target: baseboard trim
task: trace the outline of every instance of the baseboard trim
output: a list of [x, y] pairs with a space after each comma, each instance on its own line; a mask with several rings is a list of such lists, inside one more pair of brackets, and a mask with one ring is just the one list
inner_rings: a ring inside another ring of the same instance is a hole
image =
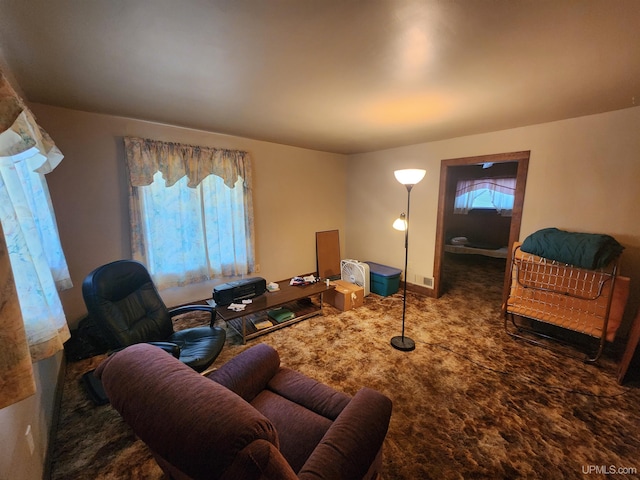
[[[418, 294], [433, 298], [436, 298], [435, 291], [434, 289], [426, 287], [411, 283], [407, 283], [407, 291]], [[400, 289], [402, 290], [404, 287], [404, 282], [400, 280]]]

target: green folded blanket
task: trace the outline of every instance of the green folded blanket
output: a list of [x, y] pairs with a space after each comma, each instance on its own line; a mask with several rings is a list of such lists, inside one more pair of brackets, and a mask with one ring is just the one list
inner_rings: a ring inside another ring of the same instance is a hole
[[622, 253], [624, 247], [609, 235], [601, 234], [580, 233], [563, 231], [556, 228], [546, 228], [533, 233], [526, 238], [521, 246], [522, 251], [553, 260], [583, 268], [592, 270], [605, 267]]
[[268, 312], [268, 317], [269, 317], [278, 323], [282, 323], [283, 322], [294, 318], [295, 316], [294, 312], [285, 308], [276, 308]]

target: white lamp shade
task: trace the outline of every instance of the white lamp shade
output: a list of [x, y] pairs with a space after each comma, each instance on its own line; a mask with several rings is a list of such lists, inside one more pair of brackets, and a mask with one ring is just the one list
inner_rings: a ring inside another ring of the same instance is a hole
[[405, 231], [407, 228], [407, 224], [405, 214], [403, 213], [395, 220], [393, 224], [393, 228], [400, 231]]
[[420, 182], [424, 177], [426, 173], [426, 170], [420, 169], [405, 169], [393, 171], [396, 178], [401, 184], [408, 185], [414, 185]]

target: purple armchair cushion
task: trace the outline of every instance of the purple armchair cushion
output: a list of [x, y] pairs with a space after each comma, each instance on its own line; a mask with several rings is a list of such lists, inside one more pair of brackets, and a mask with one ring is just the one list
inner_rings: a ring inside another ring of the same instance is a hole
[[111, 404], [154, 453], [193, 479], [218, 477], [231, 463], [236, 455], [255, 440], [262, 439], [278, 448], [279, 444], [276, 432], [271, 422], [236, 394], [196, 372], [157, 347], [138, 343], [108, 357], [96, 370], [96, 376], [101, 379]]
[[309, 456], [314, 450], [332, 424], [331, 420], [269, 390], [264, 390], [250, 404], [263, 414], [273, 425], [278, 432], [280, 451], [291, 467], [297, 473]]

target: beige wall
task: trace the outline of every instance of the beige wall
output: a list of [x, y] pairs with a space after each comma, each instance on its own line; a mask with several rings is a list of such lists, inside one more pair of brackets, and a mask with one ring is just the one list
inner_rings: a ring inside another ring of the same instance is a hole
[[445, 159], [527, 150], [531, 151], [520, 239], [539, 229], [552, 226], [568, 230], [611, 234], [626, 247], [622, 263], [622, 274], [632, 277], [632, 295], [626, 319], [637, 307], [640, 296], [640, 224], [638, 212], [640, 204], [640, 106], [614, 112], [502, 131], [350, 156], [348, 166], [347, 221], [347, 256], [361, 260], [370, 260], [400, 268], [404, 265], [403, 234], [392, 229], [390, 224], [406, 207], [406, 189], [395, 180], [393, 171], [402, 168], [423, 168], [427, 170], [426, 178], [411, 192], [411, 217], [408, 280], [413, 283], [416, 275], [429, 277], [433, 275], [440, 164]]
[[[53, 426], [53, 422], [56, 418], [55, 405], [55, 390], [63, 359], [63, 353], [59, 352], [54, 356], [34, 364], [34, 375], [36, 383], [36, 394], [0, 410], [0, 480], [37, 480], [45, 478], [46, 458], [50, 443], [49, 433]], [[26, 434], [29, 428], [33, 441], [33, 454]]]
[[[81, 293], [81, 285], [84, 278], [93, 268], [113, 260], [130, 257], [127, 181], [123, 153], [123, 136], [136, 136], [192, 144], [246, 150], [252, 154], [254, 174], [254, 204], [256, 239], [256, 259], [260, 266], [260, 275], [269, 281], [276, 281], [296, 275], [315, 271], [315, 231], [335, 229], [345, 232], [346, 156], [337, 155], [264, 142], [106, 115], [99, 115], [36, 104], [31, 106], [40, 124], [50, 134], [66, 157], [59, 167], [47, 177], [56, 214], [62, 242], [75, 288], [62, 293], [63, 305], [72, 328], [86, 312]], [[212, 285], [219, 282], [162, 292], [168, 304], [173, 305], [210, 297]], [[345, 235], [340, 235], [344, 252]]]

